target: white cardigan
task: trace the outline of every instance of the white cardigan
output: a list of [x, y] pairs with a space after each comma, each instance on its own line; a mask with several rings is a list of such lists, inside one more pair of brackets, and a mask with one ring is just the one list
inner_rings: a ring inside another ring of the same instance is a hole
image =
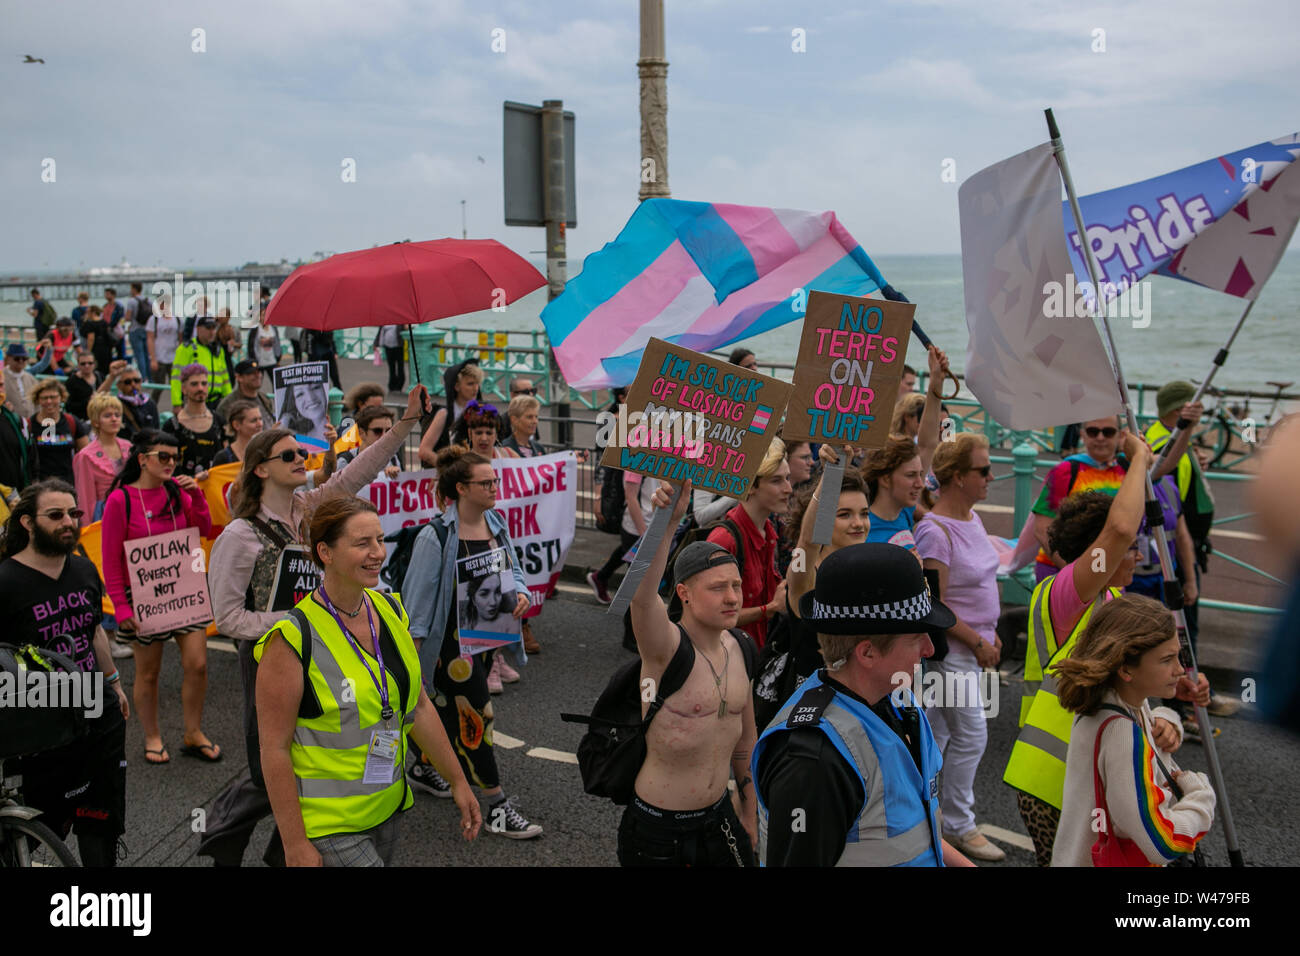
[[[1092, 866], [1091, 849], [1104, 825], [1114, 834], [1134, 841], [1153, 865], [1162, 865], [1193, 850], [1211, 826], [1217, 797], [1203, 773], [1186, 771], [1177, 778], [1184, 797], [1176, 802], [1165, 776], [1157, 767], [1151, 727], [1156, 716], [1165, 718], [1181, 729], [1179, 717], [1169, 708], [1151, 709], [1145, 700], [1139, 712], [1124, 704], [1112, 689], [1106, 695], [1103, 702], [1122, 707], [1126, 713], [1141, 721], [1141, 725], [1106, 709], [1076, 719], [1071, 732], [1061, 816], [1052, 852], [1052, 866]], [[1108, 820], [1096, 806], [1093, 778], [1094, 748], [1098, 729], [1109, 717], [1118, 717], [1106, 727], [1097, 763], [1109, 812]], [[1171, 775], [1180, 770], [1168, 754], [1159, 755]]]

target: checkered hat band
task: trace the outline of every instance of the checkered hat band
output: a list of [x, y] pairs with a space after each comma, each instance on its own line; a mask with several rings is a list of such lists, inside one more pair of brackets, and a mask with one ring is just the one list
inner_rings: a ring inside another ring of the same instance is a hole
[[825, 604], [813, 599], [813, 620], [852, 619], [875, 619], [920, 620], [927, 616], [933, 608], [929, 592], [926, 590], [906, 600], [873, 605], [846, 606]]

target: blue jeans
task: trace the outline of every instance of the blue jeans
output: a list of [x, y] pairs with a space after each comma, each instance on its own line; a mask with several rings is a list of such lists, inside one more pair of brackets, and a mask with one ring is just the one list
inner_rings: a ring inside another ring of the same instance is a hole
[[128, 337], [133, 354], [134, 360], [138, 367], [144, 380], [150, 382], [150, 373], [149, 358], [147, 348], [147, 328], [136, 326], [129, 330]]

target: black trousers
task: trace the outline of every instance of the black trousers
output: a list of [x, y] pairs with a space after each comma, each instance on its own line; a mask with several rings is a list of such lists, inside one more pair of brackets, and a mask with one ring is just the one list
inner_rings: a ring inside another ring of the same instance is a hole
[[733, 808], [729, 790], [712, 807], [695, 811], [669, 811], [656, 808], [634, 796], [624, 813], [618, 832], [618, 860], [623, 867], [644, 866], [678, 867], [685, 866], [747, 867], [756, 865], [752, 845]]
[[400, 392], [404, 391], [406, 375], [406, 371], [403, 347], [400, 343], [397, 347], [384, 347], [388, 370], [388, 391], [393, 392]]
[[[198, 855], [212, 857], [216, 866], [239, 866], [255, 828], [262, 819], [273, 814], [262, 777], [260, 762], [260, 743], [255, 706], [255, 685], [256, 665], [253, 658], [254, 641], [242, 640], [236, 643], [244, 694], [243, 716], [246, 748], [249, 768], [219, 794], [215, 799], [200, 841]], [[273, 832], [262, 858], [268, 866], [284, 866], [283, 846], [278, 829]]]
[[595, 573], [597, 578], [603, 583], [607, 585], [615, 571], [625, 562], [624, 555], [639, 539], [639, 535], [631, 534], [624, 530], [620, 530], [620, 543], [613, 551], [604, 565]]

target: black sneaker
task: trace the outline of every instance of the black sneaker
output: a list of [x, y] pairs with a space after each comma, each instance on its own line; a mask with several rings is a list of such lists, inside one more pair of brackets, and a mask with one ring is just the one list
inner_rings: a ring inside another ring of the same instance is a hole
[[485, 821], [486, 828], [489, 832], [512, 839], [530, 839], [541, 835], [543, 831], [541, 826], [530, 822], [519, 813], [508, 798], [489, 807]]
[[432, 766], [418, 761], [407, 773], [408, 783], [414, 788], [422, 790], [440, 798], [452, 798], [451, 786]]

